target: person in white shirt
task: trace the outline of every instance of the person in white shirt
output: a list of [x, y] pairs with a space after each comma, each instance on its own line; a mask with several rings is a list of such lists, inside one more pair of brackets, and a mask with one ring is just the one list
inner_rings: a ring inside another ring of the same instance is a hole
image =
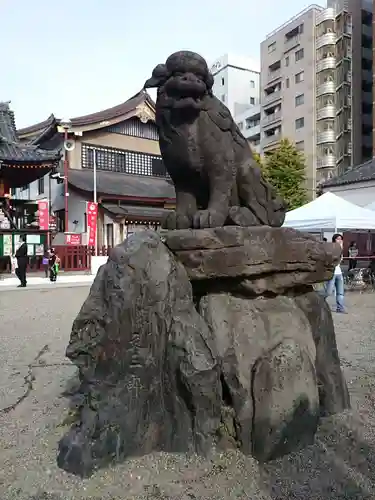
[[[331, 280], [327, 282], [325, 287], [326, 293], [326, 298], [332, 294], [335, 289], [336, 301], [336, 313], [346, 313], [344, 305], [344, 281], [341, 266], [342, 256], [340, 263], [335, 267], [334, 274]], [[339, 244], [343, 248], [343, 238], [341, 234], [337, 233], [332, 236], [332, 242]]]

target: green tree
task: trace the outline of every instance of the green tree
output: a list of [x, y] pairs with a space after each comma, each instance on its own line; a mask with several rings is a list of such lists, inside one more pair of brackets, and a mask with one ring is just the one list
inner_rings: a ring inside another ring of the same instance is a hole
[[266, 165], [264, 161], [259, 154], [260, 153], [254, 152], [253, 151], [253, 156], [255, 160], [259, 165], [261, 169], [263, 176], [265, 176], [267, 179], [267, 172]]
[[274, 187], [280, 196], [286, 201], [288, 210], [291, 210], [300, 207], [308, 201], [306, 185], [306, 168], [304, 155], [287, 139], [283, 139], [277, 148], [264, 159], [265, 167], [265, 174], [267, 179]]

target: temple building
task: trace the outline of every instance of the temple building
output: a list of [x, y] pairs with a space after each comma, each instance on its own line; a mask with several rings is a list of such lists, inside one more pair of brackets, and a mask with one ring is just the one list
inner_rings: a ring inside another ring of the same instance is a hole
[[[175, 198], [174, 188], [167, 174], [160, 153], [157, 129], [155, 123], [155, 104], [145, 91], [141, 91], [127, 101], [112, 108], [91, 114], [63, 121], [52, 115], [44, 122], [16, 131], [21, 142], [52, 151], [54, 155], [60, 150], [65, 150], [65, 166], [63, 159], [58, 169], [60, 179], [53, 179], [48, 175], [29, 184], [26, 188], [18, 189], [15, 195], [16, 199], [31, 200], [49, 198], [51, 206], [51, 213], [55, 215], [57, 232], [53, 245], [64, 244], [64, 232], [79, 234], [81, 243], [87, 244], [86, 202], [94, 200], [94, 166], [96, 166], [96, 188], [98, 205], [98, 246], [113, 247], [133, 232], [146, 227], [157, 229], [166, 210], [174, 208]], [[68, 183], [68, 218], [65, 213], [65, 178], [66, 172]]]
[[37, 252], [43, 253], [43, 247], [47, 238], [47, 231], [40, 231], [38, 217], [38, 208], [35, 200], [14, 199], [15, 191], [22, 191], [25, 187], [43, 178], [57, 166], [61, 156], [58, 150], [48, 151], [40, 148], [36, 145], [30, 144], [24, 144], [19, 141], [16, 130], [14, 114], [8, 103], [0, 102], [0, 271], [8, 266], [9, 256], [13, 254], [22, 233], [26, 235], [31, 257]]

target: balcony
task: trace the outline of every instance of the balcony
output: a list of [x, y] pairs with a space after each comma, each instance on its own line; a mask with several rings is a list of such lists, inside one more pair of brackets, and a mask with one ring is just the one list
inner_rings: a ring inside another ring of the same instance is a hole
[[336, 109], [334, 105], [326, 105], [317, 110], [317, 120], [319, 120], [329, 118], [335, 118], [336, 114]]
[[277, 111], [277, 112], [272, 113], [264, 116], [262, 120], [262, 126], [265, 127], [276, 122], [281, 120], [282, 115], [281, 111]]
[[316, 63], [316, 71], [319, 72], [329, 69], [335, 69], [336, 61], [335, 57], [328, 57], [321, 60]]
[[318, 49], [324, 46], [335, 45], [336, 41], [336, 35], [337, 34], [329, 32], [331, 33], [326, 33], [316, 39], [316, 49]]
[[275, 91], [264, 96], [262, 103], [263, 106], [267, 105], [271, 103], [280, 99], [281, 99], [281, 91], [279, 90], [277, 91]]
[[335, 143], [335, 131], [333, 130], [327, 130], [317, 134], [317, 144], [331, 143]]
[[332, 8], [326, 8], [320, 13], [316, 16], [316, 26], [317, 26], [323, 22], [329, 20], [335, 20], [335, 10]]
[[268, 82], [271, 82], [280, 78], [281, 78], [282, 75], [281, 68], [279, 68], [273, 71], [268, 71]]
[[326, 94], [334, 94], [335, 92], [335, 82], [333, 81], [330, 81], [326, 82], [317, 86], [317, 96], [320, 96]]
[[260, 124], [255, 125], [250, 127], [245, 127], [245, 129], [241, 131], [243, 135], [246, 139], [250, 140], [255, 137], [260, 136]]
[[268, 135], [270, 136], [265, 135], [261, 141], [261, 144], [262, 148], [270, 146], [275, 144], [281, 140], [281, 134], [275, 134], [273, 135]]
[[336, 159], [335, 155], [331, 154], [329, 155], [324, 155], [318, 158], [317, 161], [317, 168], [325, 168], [329, 167], [331, 168], [336, 166]]
[[293, 37], [286, 40], [284, 44], [284, 52], [287, 52], [294, 48], [298, 46], [300, 42], [300, 35], [297, 35]]

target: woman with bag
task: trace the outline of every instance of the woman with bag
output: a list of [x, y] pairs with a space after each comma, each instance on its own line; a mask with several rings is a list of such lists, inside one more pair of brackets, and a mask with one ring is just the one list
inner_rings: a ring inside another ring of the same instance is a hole
[[[334, 274], [331, 280], [327, 282], [325, 288], [325, 292], [326, 298], [332, 295], [333, 291], [335, 291], [336, 299], [336, 312], [346, 314], [346, 311], [344, 307], [344, 281], [341, 267], [342, 255], [339, 263], [334, 270]], [[341, 234], [337, 233], [332, 236], [332, 242], [338, 244], [343, 248], [343, 238]]]

